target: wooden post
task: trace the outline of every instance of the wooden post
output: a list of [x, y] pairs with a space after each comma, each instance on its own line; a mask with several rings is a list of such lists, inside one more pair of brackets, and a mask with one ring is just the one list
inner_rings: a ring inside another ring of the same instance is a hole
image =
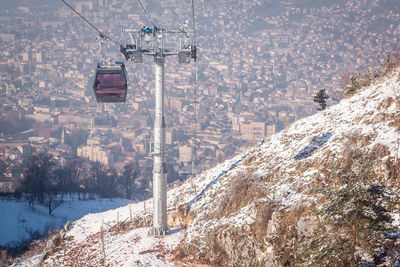
[[176, 189], [176, 183], [174, 183], [174, 201], [175, 211], [177, 211], [177, 204]]
[[106, 257], [104, 243], [104, 238], [103, 227], [104, 221], [102, 218], [101, 233], [101, 242], [102, 246], [103, 258], [103, 263], [104, 267], [108, 266], [106, 264]]
[[352, 239], [352, 252], [350, 264], [351, 267], [355, 267], [355, 254], [356, 238], [356, 229], [355, 225], [352, 225], [353, 236]]
[[194, 175], [193, 177], [194, 168], [194, 164], [192, 160], [192, 171], [190, 179], [192, 188], [194, 189], [194, 207], [196, 212], [197, 208], [197, 192], [195, 183], [193, 183]]
[[197, 215], [197, 194], [196, 185], [194, 184], [195, 198], [195, 211]]

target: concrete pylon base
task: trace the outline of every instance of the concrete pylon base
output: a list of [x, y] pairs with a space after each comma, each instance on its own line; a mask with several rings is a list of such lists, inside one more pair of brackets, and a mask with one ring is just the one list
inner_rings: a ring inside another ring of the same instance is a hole
[[149, 235], [157, 236], [168, 235], [171, 233], [169, 228], [167, 227], [152, 227], [149, 232]]

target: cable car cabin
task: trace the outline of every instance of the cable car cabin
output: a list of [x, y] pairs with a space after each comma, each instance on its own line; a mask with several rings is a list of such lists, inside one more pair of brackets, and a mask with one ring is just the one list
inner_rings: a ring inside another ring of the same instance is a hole
[[99, 63], [97, 67], [96, 75], [95, 80], [93, 87], [97, 102], [105, 103], [116, 102], [125, 102], [127, 90], [127, 84], [125, 64], [118, 62], [114, 64], [103, 64]]

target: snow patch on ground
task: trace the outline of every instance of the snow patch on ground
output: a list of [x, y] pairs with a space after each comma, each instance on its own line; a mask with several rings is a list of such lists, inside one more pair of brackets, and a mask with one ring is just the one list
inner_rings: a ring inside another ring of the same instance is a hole
[[67, 221], [73, 221], [78, 219], [88, 213], [94, 212], [98, 212], [111, 209], [125, 205], [131, 202], [130, 200], [120, 199], [121, 198], [87, 200], [83, 201], [79, 200], [77, 195], [64, 197], [64, 203], [53, 211], [52, 216], [48, 215], [48, 211], [46, 207], [35, 205], [33, 210], [31, 209], [26, 201], [4, 200], [0, 200], [0, 214], [5, 215], [0, 217], [0, 245], [14, 244], [16, 245], [22, 241], [30, 239], [30, 233], [37, 231], [40, 234], [44, 234], [46, 230], [53, 229], [62, 228]]

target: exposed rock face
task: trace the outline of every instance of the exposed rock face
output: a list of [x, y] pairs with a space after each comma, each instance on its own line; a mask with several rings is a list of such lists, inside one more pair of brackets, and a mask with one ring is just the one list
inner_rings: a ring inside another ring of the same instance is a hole
[[277, 232], [278, 227], [279, 229], [279, 222], [277, 218], [277, 212], [273, 212], [271, 218], [272, 219], [268, 222], [267, 231], [267, 235], [275, 235]]
[[194, 217], [193, 213], [186, 214], [186, 207], [183, 205], [176, 210], [170, 211], [167, 215], [167, 223], [170, 228], [189, 227], [192, 222], [194, 218]]
[[243, 229], [229, 228], [222, 228], [215, 231], [208, 231], [206, 235], [206, 242], [211, 249], [207, 255], [211, 262], [219, 264], [223, 266], [261, 266], [265, 261], [266, 255], [262, 252], [264, 249], [263, 244], [258, 242], [258, 240]]
[[65, 233], [62, 229], [61, 232], [52, 236], [47, 240], [46, 245], [43, 252], [43, 257], [42, 255], [40, 266], [48, 266], [44, 264], [44, 262], [55, 250], [60, 244]]
[[317, 229], [319, 221], [317, 217], [315, 216], [306, 216], [300, 218], [297, 223], [297, 231], [299, 235], [303, 235], [306, 237], [310, 237], [314, 235]]
[[62, 228], [59, 232], [60, 243], [61, 242], [62, 242], [65, 236], [66, 233]]
[[[271, 211], [270, 211], [267, 221], [262, 221], [263, 225], [258, 225], [262, 222], [256, 220], [252, 225], [246, 224], [239, 228], [231, 225], [221, 225], [216, 228], [205, 230], [204, 239], [207, 249], [203, 258], [207, 258], [210, 264], [221, 266], [261, 266], [270, 267], [283, 266], [281, 261], [276, 260], [278, 256], [285, 252], [286, 246], [291, 245], [296, 240], [289, 241], [288, 238], [296, 236], [312, 236], [318, 226], [318, 217], [309, 215], [299, 216], [297, 212]], [[186, 253], [190, 254], [196, 251], [196, 247], [189, 244], [185, 244]]]
[[60, 244], [60, 237], [59, 235], [55, 235], [53, 236], [48, 240], [46, 244], [45, 251], [51, 251], [55, 248]]
[[[393, 187], [400, 174], [399, 158], [400, 154], [399, 112], [400, 101], [395, 92], [400, 92], [400, 76], [399, 71], [380, 84], [376, 84], [362, 90], [352, 98], [344, 99], [341, 103], [315, 115], [298, 121], [283, 131], [267, 139], [264, 143], [250, 151], [247, 156], [237, 157], [218, 170], [213, 170], [207, 175], [200, 176], [196, 182], [204, 182], [201, 197], [197, 201], [196, 215], [192, 223], [187, 225], [186, 237], [181, 244], [182, 256], [192, 256], [209, 263], [224, 266], [292, 266], [296, 259], [294, 252], [299, 241], [309, 240], [322, 230], [320, 220], [313, 212], [316, 206], [324, 201], [319, 194], [312, 190], [331, 183], [329, 174], [324, 165], [343, 160], [345, 154], [354, 148], [366, 150], [376, 159], [375, 175], [382, 185]], [[179, 215], [179, 221], [176, 216], [170, 223], [181, 224], [186, 220]]]

